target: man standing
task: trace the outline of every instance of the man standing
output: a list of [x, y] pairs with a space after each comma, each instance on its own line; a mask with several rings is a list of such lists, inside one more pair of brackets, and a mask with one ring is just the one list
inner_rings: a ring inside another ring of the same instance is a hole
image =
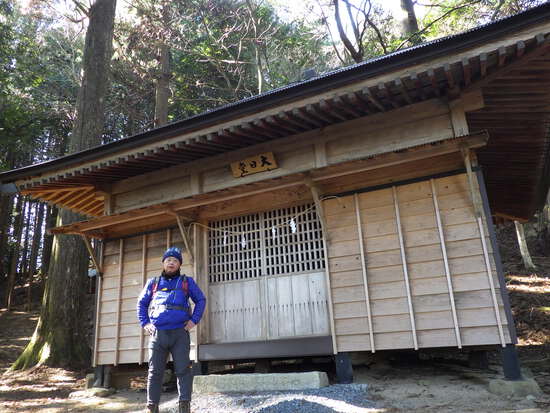
[[[162, 260], [163, 270], [160, 276], [149, 280], [138, 298], [137, 307], [138, 318], [143, 329], [152, 336], [149, 341], [149, 365], [147, 387], [147, 411], [151, 413], [158, 413], [162, 382], [168, 353], [172, 354], [179, 396], [179, 413], [190, 413], [192, 377], [191, 365], [189, 357], [190, 347], [190, 340], [189, 331], [200, 321], [206, 305], [206, 299], [203, 293], [193, 279], [179, 273], [182, 262], [182, 253], [177, 247], [171, 247], [164, 253]], [[190, 313], [189, 297], [195, 304], [194, 312]]]

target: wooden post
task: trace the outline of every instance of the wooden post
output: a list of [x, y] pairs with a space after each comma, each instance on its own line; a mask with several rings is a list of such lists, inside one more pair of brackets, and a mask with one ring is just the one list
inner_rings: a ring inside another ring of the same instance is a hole
[[[100, 313], [101, 308], [102, 286], [102, 276], [101, 272], [98, 276], [97, 294], [96, 307], [96, 313], [94, 331], [95, 329], [94, 341], [93, 360], [92, 367], [97, 367], [99, 336], [99, 327], [101, 312]], [[100, 260], [102, 265], [104, 260], [104, 251], [105, 245], [102, 241], [101, 246]]]
[[[147, 280], [147, 243], [148, 237], [146, 233], [142, 237], [142, 286], [145, 287]], [[139, 364], [142, 364], [144, 361], [144, 331], [142, 327], [140, 330], [140, 351]]]
[[[206, 296], [208, 301], [210, 299], [209, 292], [209, 265], [208, 267], [209, 259], [208, 234], [208, 229], [204, 228], [203, 227], [202, 231], [202, 236], [201, 243], [199, 244], [202, 249], [202, 266], [204, 274], [204, 281], [200, 287], [204, 287], [203, 291]], [[202, 327], [202, 335], [205, 343], [210, 343], [210, 311], [206, 310], [201, 323]], [[203, 224], [207, 227], [208, 223], [206, 220]]]
[[369, 293], [367, 273], [367, 265], [365, 255], [364, 241], [363, 240], [362, 223], [360, 213], [358, 195], [356, 192], [354, 196], [356, 215], [358, 231], [359, 243], [361, 256], [362, 272], [367, 311], [371, 352], [374, 353], [375, 349], [373, 327], [371, 309]]
[[121, 310], [122, 292], [123, 265], [124, 253], [124, 239], [120, 239], [119, 252], [119, 274], [118, 297], [117, 305], [116, 322], [116, 326], [115, 349], [115, 357], [114, 366], [118, 365], [119, 355], [120, 329]]
[[[199, 268], [200, 262], [200, 256], [197, 250], [194, 255], [198, 259], [194, 259], [190, 249], [189, 251], [193, 264], [193, 269], [195, 280], [199, 286], [199, 275], [201, 272]], [[198, 356], [198, 352], [200, 336], [200, 331], [199, 326], [194, 327], [195, 337], [195, 356], [194, 361], [197, 362], [199, 361]], [[198, 240], [198, 228], [195, 224], [193, 227], [194, 242], [194, 246], [195, 250], [200, 249], [200, 244]]]
[[442, 222], [438, 204], [437, 192], [434, 179], [430, 179], [431, 184], [433, 200], [439, 234], [442, 253], [443, 254], [445, 271], [447, 282], [451, 307], [458, 349], [462, 347], [456, 308], [454, 297], [454, 291], [452, 283], [444, 235]]
[[416, 328], [412, 303], [412, 299], [409, 281], [409, 278], [407, 265], [405, 249], [400, 218], [400, 215], [398, 202], [397, 191], [395, 186], [393, 186], [393, 196], [397, 227], [403, 268], [405, 285], [406, 287], [407, 298], [413, 339], [414, 349], [418, 351], [418, 344]]
[[491, 263], [489, 258], [486, 239], [483, 224], [483, 209], [481, 200], [479, 196], [479, 192], [476, 187], [475, 182], [475, 178], [472, 169], [471, 157], [469, 148], [462, 148], [462, 153], [467, 172], [469, 186], [474, 210], [481, 240], [487, 275], [491, 293], [497, 326], [502, 346], [506, 347], [505, 341], [498, 303], [496, 296], [495, 288], [492, 273]]
[[338, 353], [334, 318], [334, 312], [330, 279], [330, 271], [328, 255], [328, 248], [330, 241], [324, 211], [320, 197], [320, 192], [318, 188], [308, 176], [306, 182], [310, 189], [316, 206], [316, 212], [321, 223], [323, 238], [323, 243], [325, 267], [325, 281], [327, 289], [327, 294], [329, 315], [330, 321], [329, 319], [333, 348], [333, 352], [335, 355]]

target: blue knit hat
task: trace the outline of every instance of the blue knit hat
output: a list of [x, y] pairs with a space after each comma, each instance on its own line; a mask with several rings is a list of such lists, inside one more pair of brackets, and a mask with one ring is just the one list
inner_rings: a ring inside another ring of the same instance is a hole
[[165, 259], [169, 257], [173, 257], [179, 260], [180, 264], [184, 263], [183, 262], [181, 251], [179, 248], [175, 247], [171, 247], [167, 249], [163, 255], [162, 260], [163, 263]]

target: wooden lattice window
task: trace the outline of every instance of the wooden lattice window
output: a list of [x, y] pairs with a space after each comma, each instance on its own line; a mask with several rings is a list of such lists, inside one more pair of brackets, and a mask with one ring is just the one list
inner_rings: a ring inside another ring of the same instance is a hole
[[[303, 205], [217, 221], [210, 224], [212, 229], [209, 233], [209, 283], [215, 283], [249, 279], [264, 276], [271, 276], [318, 271], [324, 269], [324, 253], [321, 226], [313, 205]], [[291, 222], [294, 217], [295, 228]]]

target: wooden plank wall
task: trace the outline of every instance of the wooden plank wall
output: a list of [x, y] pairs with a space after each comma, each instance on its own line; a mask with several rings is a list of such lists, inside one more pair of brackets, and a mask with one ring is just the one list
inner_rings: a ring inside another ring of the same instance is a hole
[[[99, 294], [98, 325], [96, 331], [96, 347], [94, 351], [94, 365], [113, 365], [129, 363], [141, 363], [148, 360], [148, 335], [144, 334], [138, 322], [136, 312], [137, 297], [148, 279], [159, 276], [162, 269], [161, 258], [167, 246], [176, 246], [182, 249], [184, 261], [181, 272], [194, 277], [194, 267], [190, 261], [189, 255], [185, 250], [181, 235], [177, 227], [152, 233], [121, 239], [108, 241], [105, 245], [103, 255], [103, 277]], [[191, 338], [191, 359], [195, 359], [197, 338], [195, 328]]]
[[[330, 242], [328, 248], [330, 277], [334, 310], [337, 351], [352, 351], [502, 344], [500, 337], [479, 230], [473, 208], [466, 174], [435, 179], [433, 183], [441, 222], [441, 232], [438, 226], [431, 180], [369, 192], [352, 195], [324, 201]], [[485, 229], [494, 285], [499, 285], [487, 229]], [[496, 290], [501, 323], [507, 323], [500, 295]], [[360, 248], [358, 220], [361, 224], [364, 253], [364, 272]], [[372, 336], [374, 344], [372, 349], [368, 315], [369, 309], [372, 316]], [[505, 341], [511, 343], [506, 324], [502, 325]], [[444, 246], [447, 258], [448, 278], [443, 253]], [[403, 248], [400, 243], [401, 232]]]

